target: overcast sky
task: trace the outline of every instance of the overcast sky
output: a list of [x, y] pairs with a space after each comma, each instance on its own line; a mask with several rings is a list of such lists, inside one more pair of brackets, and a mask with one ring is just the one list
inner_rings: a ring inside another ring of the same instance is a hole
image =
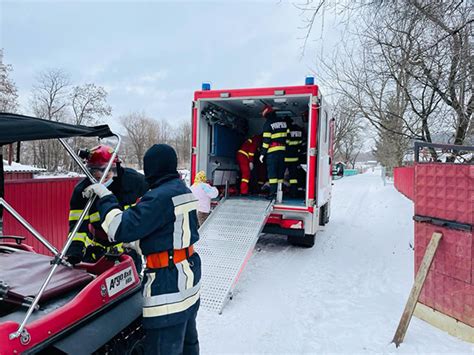
[[193, 91], [200, 89], [202, 81], [210, 81], [215, 89], [301, 84], [314, 67], [314, 59], [321, 50], [329, 51], [340, 38], [327, 16], [324, 28], [317, 23], [305, 55], [302, 57], [305, 15], [294, 5], [305, 1], [290, 2], [278, 1], [154, 1], [148, 2], [126, 1], [10, 1], [0, 0], [0, 47], [4, 48], [5, 62], [14, 66], [12, 77], [19, 89], [22, 112], [29, 113], [27, 105], [36, 73], [49, 68], [60, 68], [69, 73], [73, 84], [92, 83], [104, 86], [109, 94], [108, 100], [113, 109], [113, 118], [108, 122], [114, 125], [115, 118], [132, 111], [143, 111], [157, 119], [168, 119], [171, 123], [189, 118]]

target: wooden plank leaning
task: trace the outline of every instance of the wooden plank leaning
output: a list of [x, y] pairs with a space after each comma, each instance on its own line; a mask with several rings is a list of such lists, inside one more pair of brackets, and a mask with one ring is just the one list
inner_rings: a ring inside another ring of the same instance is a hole
[[440, 241], [442, 237], [442, 233], [435, 232], [432, 236], [418, 271], [408, 299], [392, 342], [398, 347], [403, 341], [417, 303], [417, 302], [433, 260]]

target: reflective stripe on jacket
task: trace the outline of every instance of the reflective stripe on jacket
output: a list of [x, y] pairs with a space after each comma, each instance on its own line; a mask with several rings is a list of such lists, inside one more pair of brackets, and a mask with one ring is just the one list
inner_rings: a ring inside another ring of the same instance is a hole
[[285, 162], [288, 163], [298, 163], [300, 160], [303, 141], [303, 133], [301, 129], [294, 124], [290, 124], [290, 131], [287, 138], [287, 142]]
[[[197, 200], [191, 192], [179, 178], [175, 178], [159, 185], [146, 193], [137, 205], [123, 211], [114, 195], [109, 195], [99, 200], [99, 209], [101, 217], [102, 226], [107, 233], [110, 241], [129, 242], [139, 240], [140, 249], [145, 256], [154, 253], [186, 248], [195, 243], [199, 238], [197, 216]], [[170, 267], [146, 270], [143, 291], [144, 298], [143, 313], [143, 325], [148, 328], [158, 328], [184, 322], [199, 304], [199, 295], [201, 272], [201, 262], [198, 254], [194, 253], [189, 259]]]
[[249, 138], [244, 142], [240, 148], [239, 147], [238, 153], [242, 154], [246, 157], [248, 158], [249, 162], [253, 162], [255, 154], [257, 150], [257, 141], [254, 139]]
[[286, 141], [288, 132], [289, 132], [286, 120], [284, 118], [280, 118], [274, 114], [267, 118], [263, 127], [263, 132], [262, 155], [265, 155], [277, 151], [284, 151], [286, 148]]
[[[126, 168], [121, 168], [120, 175], [115, 178], [109, 189], [115, 194], [121, 207], [125, 209], [136, 203], [137, 200], [147, 192], [148, 186], [143, 175], [132, 169]], [[92, 206], [81, 224], [77, 233], [73, 238], [73, 241], [84, 243], [85, 247], [91, 246], [100, 247], [106, 249], [112, 248], [104, 246], [98, 241], [94, 239], [94, 235], [91, 231], [102, 229], [100, 222], [100, 215], [96, 202]], [[75, 187], [70, 201], [69, 224], [69, 231], [70, 233], [78, 220], [88, 200], [81, 195], [84, 189], [92, 183], [87, 178], [80, 181]], [[115, 245], [114, 248], [122, 251], [122, 245]], [[89, 228], [92, 224], [93, 229]]]

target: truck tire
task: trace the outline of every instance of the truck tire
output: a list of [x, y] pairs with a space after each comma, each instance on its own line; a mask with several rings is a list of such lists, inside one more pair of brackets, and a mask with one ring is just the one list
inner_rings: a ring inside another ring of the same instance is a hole
[[293, 245], [302, 247], [309, 248], [313, 247], [315, 243], [315, 235], [307, 234], [305, 234], [304, 237], [291, 236], [287, 236], [288, 243]]

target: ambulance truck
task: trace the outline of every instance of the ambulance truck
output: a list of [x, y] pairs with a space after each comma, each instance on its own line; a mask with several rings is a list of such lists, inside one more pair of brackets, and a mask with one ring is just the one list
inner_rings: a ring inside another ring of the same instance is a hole
[[[299, 195], [291, 198], [284, 190], [282, 199], [275, 201], [262, 229], [266, 233], [286, 235], [289, 243], [306, 247], [313, 247], [318, 229], [329, 221], [332, 179], [332, 149], [333, 121], [330, 108], [326, 103], [318, 86], [314, 84], [314, 78], [307, 77], [303, 86], [285, 86], [258, 88], [212, 90], [209, 83], [203, 83], [202, 90], [194, 92], [194, 100], [192, 104], [192, 140], [191, 163], [191, 182], [198, 171], [204, 171], [213, 185], [225, 190], [228, 198], [238, 193], [239, 179], [239, 169], [236, 159], [236, 154], [243, 141], [261, 132], [264, 122], [261, 113], [265, 105], [271, 105], [277, 114], [289, 117], [304, 132], [299, 172]], [[261, 194], [257, 193], [249, 197], [249, 201], [266, 198]]]

